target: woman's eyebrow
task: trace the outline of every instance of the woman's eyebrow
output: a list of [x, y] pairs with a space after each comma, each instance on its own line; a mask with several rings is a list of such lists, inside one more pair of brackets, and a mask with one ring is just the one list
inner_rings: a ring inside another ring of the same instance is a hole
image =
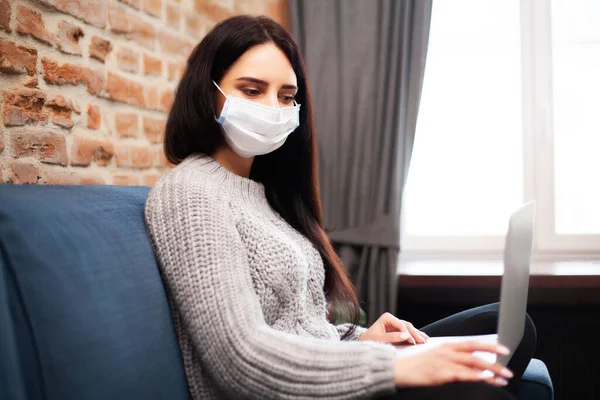
[[[255, 83], [259, 85], [268, 86], [268, 82], [267, 82], [263, 80], [251, 77], [241, 77], [236, 79], [236, 81], [245, 81]], [[282, 85], [281, 89], [288, 89], [297, 90], [297, 86], [289, 84], [284, 84], [286, 85]]]
[[236, 81], [246, 81], [254, 83], [261, 85], [268, 86], [268, 82], [256, 78], [248, 77], [239, 77], [241, 78], [237, 78]]

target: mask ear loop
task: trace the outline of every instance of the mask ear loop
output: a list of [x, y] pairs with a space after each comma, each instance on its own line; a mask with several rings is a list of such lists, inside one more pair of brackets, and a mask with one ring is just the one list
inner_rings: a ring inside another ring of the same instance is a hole
[[223, 95], [225, 98], [229, 98], [228, 97], [222, 90], [217, 83], [214, 80], [212, 81], [213, 83], [216, 87]]
[[229, 105], [229, 98], [222, 90], [217, 83], [213, 80], [212, 82], [216, 87], [223, 95], [226, 98], [220, 117], [215, 116], [215, 120], [221, 125], [224, 121], [227, 109]]

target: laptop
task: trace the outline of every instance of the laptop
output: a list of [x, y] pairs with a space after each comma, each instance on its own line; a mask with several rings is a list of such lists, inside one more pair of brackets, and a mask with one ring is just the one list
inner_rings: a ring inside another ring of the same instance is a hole
[[497, 334], [474, 336], [432, 337], [424, 344], [404, 344], [396, 346], [398, 356], [409, 356], [438, 346], [445, 343], [477, 340], [488, 343], [500, 343], [511, 349], [511, 354], [504, 356], [499, 356], [494, 353], [484, 352], [474, 352], [475, 355], [491, 363], [497, 362], [503, 366], [507, 365], [514, 351], [522, 340], [525, 324], [530, 271], [530, 265], [535, 217], [536, 203], [532, 200], [522, 206], [510, 215], [508, 231], [505, 239], [504, 258], [504, 271], [502, 279]]

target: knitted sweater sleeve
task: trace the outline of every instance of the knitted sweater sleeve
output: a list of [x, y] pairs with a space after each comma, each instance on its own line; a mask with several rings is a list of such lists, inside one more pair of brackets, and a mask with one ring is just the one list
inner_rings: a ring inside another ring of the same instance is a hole
[[373, 342], [351, 342], [302, 337], [273, 329], [265, 321], [257, 294], [254, 292], [246, 252], [225, 194], [219, 194], [219, 188], [193, 176], [173, 170], [161, 179], [151, 191], [145, 207], [146, 224], [170, 298], [180, 315], [182, 326], [176, 328], [185, 330], [189, 335], [203, 368], [214, 380], [227, 398], [284, 398], [289, 399], [312, 398], [348, 399], [364, 398], [394, 390], [393, 368], [395, 353], [394, 346]]
[[[367, 328], [361, 327], [362, 326], [357, 326], [353, 334], [347, 339], [345, 340], [359, 340], [361, 334], [367, 331]], [[345, 324], [340, 324], [335, 326], [337, 330], [340, 337], [340, 338], [352, 327], [352, 323], [343, 323]]]

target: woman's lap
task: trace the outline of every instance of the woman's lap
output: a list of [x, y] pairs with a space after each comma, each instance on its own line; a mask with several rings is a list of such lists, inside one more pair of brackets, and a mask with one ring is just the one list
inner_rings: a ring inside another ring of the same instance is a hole
[[[435, 322], [424, 327], [421, 330], [430, 336], [460, 336], [492, 334], [497, 332], [497, 326], [499, 307], [499, 303], [494, 303], [461, 312]], [[526, 315], [526, 320], [524, 333], [520, 344], [514, 351], [508, 366], [515, 374], [515, 378], [510, 380], [507, 389], [513, 393], [517, 391], [521, 377], [534, 354], [537, 339], [537, 335], [535, 326], [529, 315]]]
[[[514, 351], [508, 366], [515, 374], [515, 378], [511, 379], [506, 389], [502, 389], [482, 382], [476, 383], [458, 383], [436, 387], [409, 389], [401, 389], [393, 394], [381, 398], [383, 399], [431, 399], [442, 398], [446, 400], [459, 399], [511, 399], [516, 393], [521, 377], [534, 353], [536, 342], [536, 329], [531, 319], [527, 314], [524, 334], [521, 343]], [[498, 317], [499, 303], [494, 303], [461, 312], [435, 322], [420, 329], [431, 337], [440, 336], [459, 336], [496, 334]]]
[[516, 399], [507, 391], [483, 382], [469, 382], [467, 383], [454, 383], [441, 386], [409, 389], [399, 389], [394, 393], [376, 399], [380, 400], [437, 400], [441, 399], [446, 400], [512, 400]]

